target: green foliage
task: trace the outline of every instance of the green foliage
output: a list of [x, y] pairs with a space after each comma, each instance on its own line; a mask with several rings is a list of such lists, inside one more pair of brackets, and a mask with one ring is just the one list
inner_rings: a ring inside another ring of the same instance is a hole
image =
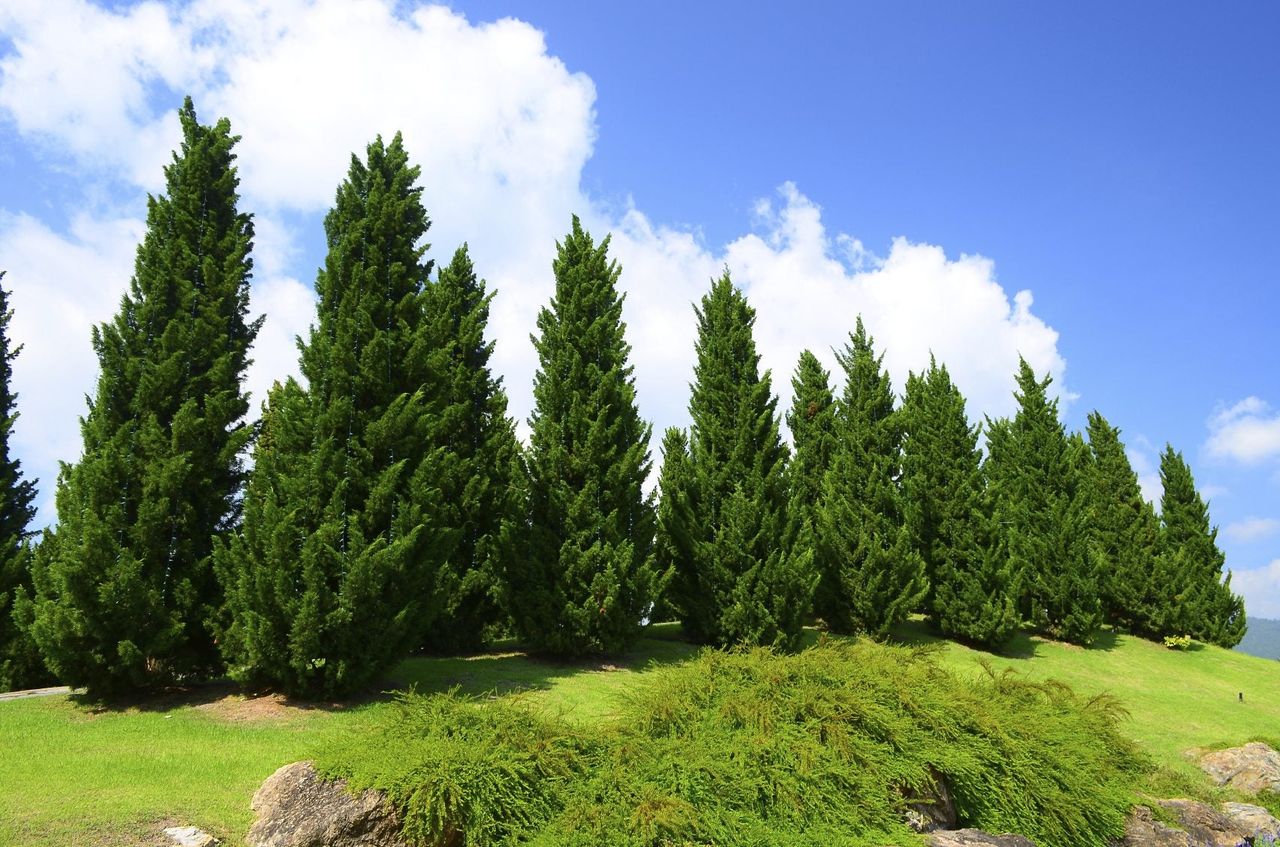
[[433, 567], [443, 574], [440, 583], [453, 586], [441, 613], [426, 634], [423, 645], [433, 650], [456, 651], [478, 648], [503, 621], [497, 588], [501, 567], [501, 527], [517, 516], [519, 505], [517, 481], [519, 451], [500, 378], [493, 376], [488, 364], [495, 345], [484, 338], [493, 294], [485, 291], [485, 281], [478, 279], [465, 244], [426, 289], [425, 308], [431, 352], [428, 368], [438, 383], [431, 444], [438, 452], [436, 485], [441, 489], [433, 524], [446, 529], [457, 546], [437, 550]]
[[244, 476], [241, 456], [253, 433], [244, 419], [249, 404], [240, 384], [260, 322], [247, 322], [252, 224], [249, 215], [237, 212], [237, 178], [232, 149], [237, 140], [225, 118], [212, 126], [200, 125], [189, 97], [179, 113], [184, 142], [165, 171], [166, 193], [148, 200], [147, 232], [137, 254], [134, 275], [116, 318], [92, 332], [101, 375], [82, 425], [83, 458], [61, 468], [56, 499], [59, 523], [46, 536], [32, 576], [36, 592], [31, 631], [51, 669], [64, 681], [101, 696], [214, 673], [220, 664], [207, 621], [222, 599], [211, 565], [213, 537], [234, 525], [239, 513], [237, 496]]
[[910, 374], [901, 412], [905, 430], [903, 449], [903, 511], [916, 548], [924, 562], [930, 589], [925, 601], [926, 613], [942, 632], [978, 644], [997, 648], [1012, 636], [1018, 623], [1011, 575], [1003, 535], [984, 486], [977, 427], [969, 425], [963, 397], [944, 367], [931, 360], [929, 369], [921, 375]]
[[1122, 834], [1124, 817], [1147, 762], [1116, 730], [1121, 711], [1109, 697], [1080, 698], [1061, 685], [1034, 683], [1010, 674], [961, 679], [939, 669], [930, 652], [864, 642], [827, 643], [788, 657], [763, 649], [729, 653], [708, 650], [692, 661], [652, 672], [625, 699], [617, 722], [588, 732], [510, 704], [408, 696], [374, 738], [353, 739], [321, 758], [324, 772], [352, 779], [355, 786], [383, 788], [404, 813], [406, 835], [424, 845], [662, 845], [873, 845], [918, 843], [901, 820], [908, 802], [925, 791], [939, 773], [950, 783], [962, 825], [1024, 833], [1046, 847], [1105, 842]]
[[1100, 554], [1105, 560], [1104, 576], [1100, 586], [1103, 614], [1109, 622], [1139, 634], [1150, 635], [1155, 589], [1154, 579], [1159, 538], [1159, 525], [1153, 508], [1142, 496], [1137, 477], [1128, 460], [1118, 429], [1110, 425], [1099, 412], [1093, 411], [1088, 418], [1089, 445], [1092, 456], [1086, 484], [1090, 487], [1093, 506], [1092, 523]]
[[1078, 440], [1069, 440], [1058, 417], [1057, 401], [1048, 399], [1049, 376], [1039, 381], [1026, 361], [1021, 359], [1015, 395], [1020, 407], [1013, 421], [988, 421], [988, 446], [987, 477], [1008, 548], [1013, 576], [1019, 587], [1019, 612], [1035, 626], [1054, 637], [1081, 645], [1091, 643], [1101, 623], [1099, 588], [1102, 564], [1091, 530], [1092, 497], [1086, 482], [1087, 448]]
[[818, 532], [820, 553], [815, 559], [821, 579], [814, 608], [833, 631], [866, 633], [881, 638], [924, 600], [928, 589], [924, 562], [913, 544], [912, 533], [904, 517], [902, 496], [899, 486], [903, 418], [893, 409], [894, 398], [889, 378], [859, 317], [849, 341], [837, 357], [845, 375], [845, 386], [837, 408], [836, 437], [830, 466], [826, 472]]
[[1195, 642], [1189, 635], [1172, 635], [1165, 636], [1162, 640], [1165, 647], [1178, 650], [1189, 650]]
[[11, 386], [13, 362], [21, 351], [21, 346], [11, 346], [8, 335], [8, 326], [13, 314], [8, 303], [9, 296], [2, 283], [5, 272], [0, 271], [0, 691], [30, 687], [48, 681], [49, 677], [29, 632], [21, 626], [15, 616], [15, 601], [27, 597], [31, 587], [30, 567], [29, 526], [35, 515], [35, 486], [33, 481], [23, 479], [20, 462], [12, 456], [9, 443], [18, 414], [16, 407], [17, 397]]
[[792, 405], [785, 418], [793, 439], [795, 454], [789, 468], [791, 518], [815, 533], [822, 502], [824, 479], [837, 444], [837, 410], [830, 382], [830, 375], [811, 351], [805, 350], [801, 354], [792, 379], [793, 396]]
[[219, 643], [234, 677], [304, 696], [341, 696], [363, 687], [421, 641], [425, 627], [453, 586], [441, 585], [434, 570], [443, 550], [456, 550], [456, 529], [432, 523], [440, 510], [441, 451], [432, 443], [437, 407], [425, 289], [431, 268], [419, 243], [430, 226], [412, 167], [398, 135], [387, 145], [379, 138], [368, 146], [366, 162], [355, 157], [325, 223], [329, 254], [315, 284], [319, 297], [317, 321], [300, 350], [305, 389], [291, 379], [270, 392], [245, 503], [244, 527], [218, 553], [219, 574], [228, 595]]
[[1216, 545], [1217, 528], [1210, 526], [1208, 507], [1197, 490], [1190, 469], [1181, 454], [1168, 445], [1161, 457], [1160, 472], [1163, 487], [1159, 560], [1156, 566], [1158, 589], [1161, 595], [1155, 615], [1154, 627], [1159, 634], [1189, 634], [1198, 640], [1232, 648], [1242, 640], [1247, 625], [1242, 598], [1231, 591], [1229, 570], [1224, 577], [1225, 556]]
[[797, 525], [787, 520], [787, 449], [782, 440], [769, 371], [761, 375], [753, 333], [755, 313], [726, 271], [712, 286], [698, 307], [695, 375], [689, 409], [692, 419], [687, 460], [678, 437], [669, 434], [664, 446], [681, 459], [664, 476], [661, 492], [673, 504], [661, 510], [659, 546], [674, 569], [669, 594], [689, 636], [698, 642], [722, 645], [742, 643], [795, 647], [810, 606], [814, 582], [811, 550], [796, 541]]
[[537, 650], [565, 656], [623, 650], [637, 639], [642, 621], [661, 592], [663, 579], [654, 563], [655, 516], [652, 498], [642, 491], [651, 466], [647, 445], [652, 427], [640, 419], [617, 283], [622, 269], [607, 257], [608, 237], [597, 246], [576, 217], [553, 263], [556, 285], [551, 305], [540, 312], [535, 346], [539, 357], [528, 459], [528, 525], [508, 527], [520, 552], [510, 558], [506, 582], [507, 602], [517, 631]]

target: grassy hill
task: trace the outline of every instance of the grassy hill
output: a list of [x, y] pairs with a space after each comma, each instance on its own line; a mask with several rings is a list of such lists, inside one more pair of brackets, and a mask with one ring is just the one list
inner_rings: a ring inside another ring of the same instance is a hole
[[1280, 620], [1274, 620], [1249, 617], [1248, 622], [1248, 629], [1243, 640], [1235, 649], [1240, 652], [1259, 657], [1276, 660], [1280, 660]]
[[[276, 697], [247, 698], [213, 685], [170, 699], [99, 710], [62, 696], [0, 703], [0, 748], [6, 753], [0, 771], [0, 845], [152, 845], [161, 825], [196, 824], [235, 845], [252, 820], [248, 802], [258, 784], [279, 765], [314, 755], [332, 743], [384, 720], [392, 704], [380, 699], [339, 707], [293, 704]], [[915, 644], [936, 643], [938, 662], [962, 674], [979, 674], [985, 662], [998, 671], [1008, 667], [1033, 679], [1057, 679], [1085, 694], [1111, 692], [1130, 712], [1122, 729], [1162, 764], [1192, 780], [1201, 779], [1182, 751], [1280, 735], [1280, 667], [1273, 661], [1207, 646], [1182, 653], [1127, 636], [1109, 636], [1090, 650], [1022, 635], [1002, 657], [935, 640], [921, 624], [910, 624], [898, 631], [899, 640]], [[681, 661], [696, 652], [670, 627], [657, 627], [632, 655], [609, 662], [566, 665], [535, 661], [514, 650], [457, 658], [414, 658], [400, 665], [391, 684], [427, 692], [451, 690], [518, 698], [587, 725], [608, 722], [619, 712], [621, 695], [655, 667]]]

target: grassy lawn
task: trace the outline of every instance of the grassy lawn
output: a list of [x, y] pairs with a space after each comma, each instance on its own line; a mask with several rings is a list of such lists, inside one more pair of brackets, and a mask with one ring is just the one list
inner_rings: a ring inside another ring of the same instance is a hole
[[[299, 706], [273, 698], [249, 699], [223, 688], [208, 687], [181, 698], [103, 711], [61, 696], [0, 702], [0, 845], [153, 845], [162, 825], [194, 824], [236, 845], [252, 821], [248, 802], [259, 783], [281, 764], [308, 757], [332, 739], [357, 732], [389, 706], [377, 700], [341, 708]], [[1215, 648], [1178, 652], [1136, 638], [1114, 636], [1087, 650], [1022, 635], [1002, 657], [940, 642], [939, 661], [960, 673], [979, 673], [981, 660], [1039, 678], [1056, 678], [1083, 692], [1112, 692], [1131, 712], [1126, 731], [1162, 763], [1191, 772], [1181, 752], [1192, 747], [1241, 743], [1254, 737], [1280, 737], [1280, 663]], [[603, 662], [563, 665], [531, 659], [511, 649], [463, 658], [414, 658], [399, 665], [388, 685], [428, 692], [457, 688], [467, 693], [514, 695], [583, 722], [610, 719], [617, 695], [654, 663], [677, 662], [695, 652], [671, 627], [657, 627], [632, 655]], [[937, 641], [918, 623], [901, 628], [900, 639], [914, 644]]]

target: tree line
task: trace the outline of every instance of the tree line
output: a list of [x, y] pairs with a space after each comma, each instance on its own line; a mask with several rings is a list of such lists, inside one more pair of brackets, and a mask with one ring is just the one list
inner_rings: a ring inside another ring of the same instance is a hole
[[1085, 645], [1107, 624], [1150, 639], [1177, 634], [1231, 647], [1244, 635], [1245, 616], [1187, 463], [1170, 446], [1162, 455], [1160, 515], [1142, 496], [1117, 430], [1095, 411], [1084, 434], [1066, 432], [1048, 385], [1021, 361], [1015, 417], [973, 424], [943, 363], [909, 375], [901, 404], [860, 317], [837, 357], [843, 389], [807, 350], [795, 368], [787, 445], [769, 371], [761, 372], [753, 334], [755, 312], [726, 269], [699, 302], [689, 427], [663, 433], [661, 476], [649, 494], [651, 426], [640, 417], [618, 283], [622, 269], [574, 218], [553, 262], [555, 295], [537, 317], [534, 407], [527, 448], [518, 441], [486, 333], [491, 298], [464, 243], [439, 270], [426, 255], [430, 221], [402, 139], [376, 140], [352, 161], [324, 223], [328, 253], [316, 279], [316, 320], [298, 344], [301, 379], [275, 383], [253, 425], [243, 379], [261, 322], [248, 319], [253, 222], [239, 207], [234, 136], [226, 119], [202, 126], [189, 98], [179, 112], [184, 140], [165, 171], [165, 191], [149, 200], [146, 233], [117, 315], [92, 331], [100, 376], [81, 423], [83, 454], [58, 473], [55, 526], [32, 533], [34, 488], [8, 450], [16, 414], [7, 294], [0, 294], [0, 690], [57, 679], [104, 697], [227, 674], [238, 680], [309, 697], [338, 697], [360, 689], [412, 652], [471, 650], [510, 632], [536, 651], [565, 657], [626, 650], [649, 620], [676, 618], [698, 643], [796, 646], [806, 624], [879, 637], [916, 611], [947, 636], [997, 649], [1021, 626]]

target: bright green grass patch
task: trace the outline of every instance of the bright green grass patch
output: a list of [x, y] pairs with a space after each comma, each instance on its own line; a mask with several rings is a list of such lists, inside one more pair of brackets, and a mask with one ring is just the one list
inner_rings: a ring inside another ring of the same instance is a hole
[[833, 640], [789, 656], [762, 650], [733, 653], [706, 651], [691, 661], [645, 673], [618, 702], [618, 720], [585, 727], [504, 701], [472, 701], [446, 696], [405, 696], [379, 732], [337, 746], [320, 758], [323, 771], [384, 790], [405, 812], [406, 833], [421, 844], [444, 847], [465, 841], [474, 847], [527, 844], [555, 847], [694, 845], [741, 847], [761, 844], [848, 847], [920, 843], [901, 820], [908, 798], [919, 794], [939, 772], [949, 781], [963, 824], [1027, 834], [1044, 847], [1073, 847], [1119, 836], [1137, 784], [1150, 768], [1144, 756], [1117, 732], [1120, 709], [1110, 697], [1080, 698], [1058, 684], [1034, 683], [1005, 673], [963, 678], [940, 668], [927, 650]]

